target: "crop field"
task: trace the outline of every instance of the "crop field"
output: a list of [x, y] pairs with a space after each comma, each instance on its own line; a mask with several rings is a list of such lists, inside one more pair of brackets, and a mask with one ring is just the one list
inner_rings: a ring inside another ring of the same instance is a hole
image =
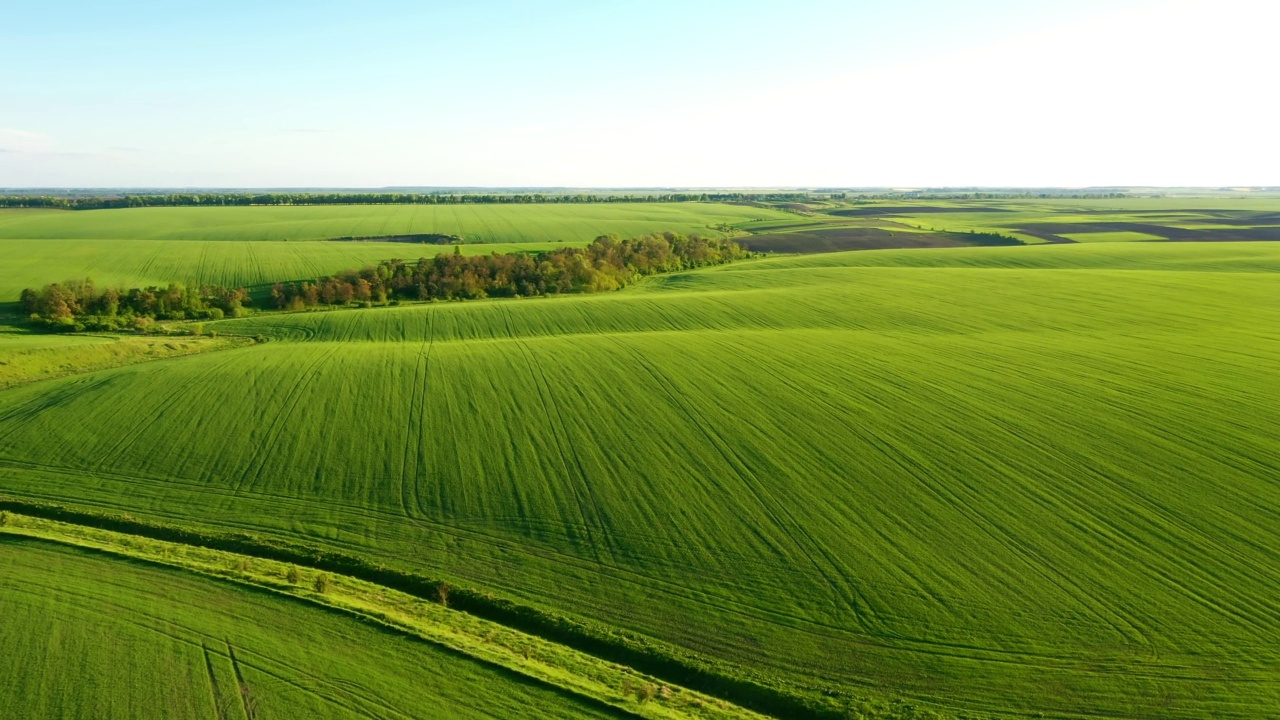
[[[637, 633], [798, 686], [903, 699], [957, 712], [1065, 717], [1254, 718], [1280, 707], [1280, 419], [1271, 408], [1280, 370], [1280, 242], [1226, 242], [1059, 243], [1027, 247], [949, 247], [786, 256], [655, 277], [617, 293], [257, 316], [208, 324], [227, 335], [263, 336], [267, 342], [42, 380], [0, 390], [0, 494], [122, 511], [171, 522], [304, 540]], [[240, 645], [294, 668], [332, 662], [339, 674], [389, 653], [386, 696], [427, 689], [470, 708], [454, 689], [477, 684], [443, 665], [396, 655], [392, 640], [355, 638], [362, 629], [272, 616], [272, 602], [238, 596], [224, 600], [226, 616], [262, 616]], [[1047, 202], [1011, 223], [1000, 210], [773, 217], [769, 233], [821, 223], [924, 225], [900, 232], [993, 231], [1025, 233], [1048, 212], [1088, 215], [1088, 202]], [[92, 557], [5, 545], [23, 573], [68, 581], [91, 575]], [[1228, 199], [1123, 205], [1129, 211], [1245, 221]], [[201, 649], [153, 637], [147, 646], [195, 674]], [[120, 587], [164, 587], [163, 572], [131, 567]], [[27, 603], [36, 628], [82, 610]], [[377, 253], [373, 243], [276, 243], [282, 246]], [[1247, 229], [1266, 228], [1268, 208], [1250, 206]], [[283, 641], [281, 628], [336, 651]], [[299, 256], [297, 262], [351, 264], [351, 258]], [[120, 260], [119, 273], [165, 274]], [[773, 211], [731, 206], [751, 219]], [[143, 618], [120, 633], [164, 623]]]
[[[972, 245], [964, 235], [970, 232], [1003, 234], [1029, 244], [1053, 243], [1143, 241], [1280, 241], [1280, 198], [1229, 199], [1225, 198], [1115, 198], [1109, 199], [1038, 199], [939, 201], [927, 200], [816, 204], [787, 220], [766, 220], [743, 223], [737, 226], [758, 236], [749, 240], [763, 249], [785, 248], [788, 252], [805, 246], [787, 235], [817, 234], [829, 236], [812, 242], [813, 251], [862, 248], [852, 239], [847, 247], [831, 247], [830, 237], [873, 238], [885, 234], [919, 233], [919, 239], [899, 243], [900, 247]], [[865, 245], [861, 247], [892, 247], [891, 245]]]
[[522, 243], [587, 242], [599, 235], [613, 233], [632, 237], [658, 231], [713, 234], [712, 226], [787, 216], [782, 212], [766, 208], [710, 203], [603, 203], [597, 204], [256, 206], [242, 207], [164, 207], [71, 211], [47, 210], [0, 210], [0, 239], [163, 240], [323, 240], [347, 237], [376, 237], [421, 234], [456, 235], [468, 243]]
[[633, 236], [661, 230], [719, 236], [715, 227], [763, 218], [788, 217], [777, 210], [722, 204], [688, 203], [636, 203], [632, 204], [407, 206], [389, 205], [246, 207], [164, 207], [83, 211], [0, 209], [0, 303], [15, 301], [22, 289], [89, 276], [101, 285], [136, 286], [177, 282], [235, 287], [312, 278], [393, 258], [412, 260], [452, 251], [452, 245], [399, 242], [319, 242], [339, 238], [435, 234], [460, 236], [464, 254], [546, 250], [568, 245], [582, 245], [602, 234]]
[[0, 534], [0, 558], [6, 571], [0, 575], [0, 639], [7, 650], [0, 655], [0, 704], [10, 717], [122, 720], [267, 720], [271, 718], [491, 718], [496, 716], [540, 718], [602, 718], [615, 716], [457, 655], [297, 601], [151, 565], [110, 558], [98, 553]]
[[[212, 284], [230, 287], [262, 285], [280, 281], [311, 279], [348, 268], [359, 268], [392, 258], [411, 260], [454, 251], [451, 245], [370, 242], [190, 241], [119, 240], [0, 240], [0, 251], [9, 259], [0, 268], [0, 302], [16, 302], [22, 289], [74, 279], [92, 278], [98, 285], [132, 287], [180, 282], [194, 285]], [[523, 251], [534, 252], [582, 242], [461, 245], [465, 255]]]

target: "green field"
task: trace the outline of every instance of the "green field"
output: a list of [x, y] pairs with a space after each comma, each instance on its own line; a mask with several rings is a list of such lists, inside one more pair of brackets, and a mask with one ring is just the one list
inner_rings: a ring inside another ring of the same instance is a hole
[[82, 211], [0, 209], [0, 302], [13, 302], [24, 288], [89, 276], [101, 285], [135, 286], [175, 282], [237, 286], [313, 278], [348, 268], [357, 268], [390, 258], [415, 259], [453, 250], [451, 245], [392, 242], [317, 242], [337, 237], [372, 237], [433, 233], [462, 236], [466, 253], [479, 254], [547, 250], [563, 245], [581, 245], [604, 233], [634, 236], [662, 230], [718, 236], [713, 227], [767, 217], [786, 217], [776, 210], [720, 204], [688, 203], [585, 204], [587, 205], [338, 206], [229, 207], [225, 208], [169, 207]]
[[119, 720], [267, 720], [273, 718], [608, 718], [613, 713], [421, 641], [386, 631], [302, 602], [143, 563], [108, 558], [98, 553], [0, 534], [0, 558], [6, 571], [0, 575], [0, 639], [6, 652], [0, 654], [0, 702], [8, 717]]
[[71, 211], [49, 210], [0, 210], [0, 239], [165, 240], [321, 240], [344, 237], [368, 237], [425, 234], [457, 235], [470, 243], [548, 243], [568, 241], [587, 242], [597, 236], [613, 232], [628, 237], [659, 231], [711, 234], [710, 226], [744, 222], [756, 219], [787, 217], [783, 212], [764, 208], [710, 203], [603, 203], [595, 204], [258, 206], [238, 207], [166, 207]]
[[[1279, 424], [1268, 389], [1280, 386], [1280, 244], [1155, 242], [855, 252], [759, 260], [654, 278], [613, 294], [262, 316], [214, 324], [225, 334], [264, 335], [270, 342], [29, 383], [0, 392], [0, 491], [185, 523], [297, 538], [446, 577], [460, 584], [639, 633], [788, 682], [983, 713], [1152, 718], [1260, 717], [1280, 706]], [[332, 242], [342, 252], [374, 247]]]
[[1105, 242], [1138, 242], [1160, 240], [1164, 238], [1147, 233], [1119, 231], [1116, 232], [1064, 233], [1060, 236], [1076, 243]]
[[[0, 267], [0, 302], [14, 302], [24, 288], [89, 277], [100, 285], [130, 287], [177, 282], [229, 286], [252, 286], [280, 281], [312, 279], [347, 268], [358, 268], [392, 258], [414, 260], [454, 250], [452, 245], [368, 242], [190, 241], [122, 240], [0, 240], [0, 251], [13, 258]], [[583, 242], [462, 245], [465, 254], [545, 250]]]
[[[1157, 240], [1192, 241], [1280, 241], [1280, 198], [1128, 198], [1103, 199], [1031, 198], [972, 200], [930, 200], [918, 199], [835, 202], [813, 202], [805, 212], [783, 219], [768, 219], [743, 223], [736, 226], [761, 236], [758, 243], [791, 246], [784, 239], [787, 235], [812, 233], [843, 237], [855, 250], [857, 240], [873, 243], [887, 233], [997, 233], [1019, 239], [1026, 244]], [[965, 245], [965, 238], [952, 235], [945, 244]], [[890, 247], [872, 244], [867, 247]]]

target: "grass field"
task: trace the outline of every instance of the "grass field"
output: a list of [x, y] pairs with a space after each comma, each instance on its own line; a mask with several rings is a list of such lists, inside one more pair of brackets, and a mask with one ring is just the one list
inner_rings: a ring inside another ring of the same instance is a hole
[[[944, 237], [947, 242], [932, 242], [933, 246], [965, 244], [955, 233], [997, 233], [1019, 239], [1026, 244], [1160, 240], [1189, 241], [1280, 241], [1280, 198], [1163, 198], [1057, 199], [1025, 198], [1000, 200], [908, 200], [865, 202], [827, 202], [811, 204], [807, 212], [784, 219], [768, 219], [743, 223], [736, 226], [760, 236], [755, 242], [787, 249], [808, 246], [815, 250], [858, 249], [857, 238], [867, 247], [878, 247], [865, 242], [887, 234], [920, 233], [921, 237], [901, 243], [901, 247], [925, 246], [929, 235]], [[832, 236], [846, 238], [846, 248], [833, 247]], [[803, 235], [816, 236], [804, 241]]]
[[861, 252], [778, 258], [650, 279], [626, 291], [604, 295], [263, 316], [217, 324], [222, 330], [272, 338], [264, 344], [98, 371], [11, 388], [0, 393], [0, 489], [9, 494], [119, 509], [144, 516], [309, 539], [542, 606], [623, 627], [781, 678], [992, 713], [1153, 718], [1260, 717], [1280, 706], [1279, 424], [1267, 388], [1280, 387], [1280, 245], [1265, 243], [1124, 243]]
[[[175, 542], [6, 512], [0, 513], [0, 558], [8, 548], [56, 550], [98, 560], [94, 579], [145, 566], [157, 577], [152, 590], [181, 601], [167, 606], [175, 616], [194, 611], [205, 596], [194, 581], [213, 580], [233, 605], [235, 594], [279, 600], [279, 613], [286, 621], [309, 624], [309, 615], [318, 609], [337, 621], [332, 623], [339, 631], [344, 624], [373, 630], [367, 651], [386, 643], [405, 647], [401, 654], [410, 659], [413, 646], [422, 646], [426, 660], [452, 674], [456, 685], [481, 682], [505, 693], [514, 686], [514, 697], [505, 706], [484, 692], [461, 702], [461, 708], [449, 704], [461, 700], [443, 678], [425, 678], [427, 691], [390, 703], [374, 700], [373, 690], [377, 684], [400, 681], [405, 668], [362, 662], [356, 670], [374, 681], [360, 682], [358, 695], [314, 692], [313, 701], [336, 704], [363, 717], [473, 717], [476, 714], [515, 713], [523, 697], [531, 695], [535, 703], [555, 708], [554, 717], [629, 717], [649, 720], [763, 720], [764, 717], [719, 699], [638, 672], [522, 631], [451, 608], [438, 594], [430, 600], [344, 574], [182, 542]], [[291, 705], [301, 705], [288, 696], [293, 688], [249, 683], [245, 668], [254, 665], [242, 645], [233, 659], [232, 639], [206, 636], [203, 642], [215, 718], [263, 716], [262, 702], [276, 708], [264, 714], [295, 717], [304, 711], [300, 706], [285, 711]], [[116, 603], [92, 581], [76, 584], [76, 597], [89, 612], [104, 612]], [[233, 678], [220, 678], [214, 660], [222, 646], [233, 664]], [[323, 673], [331, 691], [346, 682], [312, 661], [311, 673]], [[267, 622], [244, 607], [226, 610], [245, 613], [240, 621]], [[155, 604], [139, 598], [150, 611], [148, 619], [164, 619]], [[65, 657], [50, 665], [49, 675], [67, 671]], [[304, 690], [295, 679], [271, 677]], [[302, 649], [323, 656], [323, 646]], [[0, 589], [0, 607], [5, 607], [4, 589]], [[199, 694], [200, 683], [186, 683]], [[374, 705], [374, 713], [355, 705]], [[170, 583], [165, 578], [176, 578], [184, 582]], [[537, 703], [551, 697], [559, 702]]]
[[755, 219], [787, 217], [785, 213], [765, 208], [709, 203], [605, 203], [599, 204], [495, 205], [385, 205], [202, 207], [169, 207], [71, 211], [43, 210], [0, 210], [0, 239], [165, 240], [321, 240], [344, 237], [369, 237], [420, 234], [458, 235], [469, 243], [522, 243], [587, 242], [601, 234], [616, 233], [627, 237], [668, 230], [684, 233], [716, 234], [711, 226], [744, 222]]
[[173, 337], [58, 335], [23, 335], [0, 332], [0, 389], [35, 381], [152, 360], [162, 359], [246, 345], [253, 341], [238, 337], [215, 338], [184, 336]]
[[[16, 302], [22, 289], [89, 277], [102, 286], [135, 287], [154, 284], [163, 286], [171, 282], [220, 285], [228, 287], [251, 286], [289, 280], [311, 279], [349, 268], [359, 268], [392, 258], [412, 260], [454, 250], [452, 245], [365, 242], [193, 241], [117, 240], [0, 240], [0, 252], [13, 259], [0, 266], [0, 302]], [[581, 245], [577, 242], [463, 245], [466, 254], [546, 250], [565, 245]]]
[[1164, 239], [1158, 236], [1145, 233], [1135, 232], [1118, 231], [1113, 232], [1064, 233], [1060, 236], [1076, 243], [1103, 242], [1138, 242], [1158, 240]]
[[0, 575], [0, 639], [6, 652], [0, 654], [0, 703], [10, 717], [104, 720], [184, 720], [267, 720], [271, 718], [492, 718], [497, 716], [540, 718], [608, 718], [615, 714], [416, 639], [392, 633], [306, 603], [152, 565], [122, 560], [75, 548], [0, 534], [0, 556], [6, 571]]
[[313, 278], [391, 258], [414, 259], [452, 251], [451, 245], [392, 242], [316, 242], [339, 237], [373, 237], [433, 233], [462, 236], [466, 254], [545, 250], [564, 245], [582, 245], [605, 233], [633, 236], [664, 230], [718, 236], [713, 227], [761, 218], [788, 217], [784, 212], [753, 207], [698, 203], [635, 203], [631, 204], [406, 206], [364, 205], [201, 208], [171, 207], [78, 211], [0, 209], [0, 303], [15, 301], [22, 289], [89, 276], [101, 285], [135, 286], [175, 282], [237, 286]]

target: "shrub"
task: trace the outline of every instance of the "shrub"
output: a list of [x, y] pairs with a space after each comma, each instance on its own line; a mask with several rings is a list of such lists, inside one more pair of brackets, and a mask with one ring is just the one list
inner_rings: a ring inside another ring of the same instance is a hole
[[6, 511], [0, 511], [0, 526], [6, 526], [9, 521], [9, 513]]
[[317, 593], [327, 593], [330, 587], [330, 579], [328, 575], [323, 573], [315, 577], [314, 584], [314, 588]]
[[297, 567], [291, 565], [286, 572], [285, 579], [291, 584], [297, 584], [300, 580], [300, 573]]
[[443, 607], [448, 607], [449, 597], [452, 590], [451, 586], [445, 582], [440, 582], [437, 587], [437, 594], [439, 602]]

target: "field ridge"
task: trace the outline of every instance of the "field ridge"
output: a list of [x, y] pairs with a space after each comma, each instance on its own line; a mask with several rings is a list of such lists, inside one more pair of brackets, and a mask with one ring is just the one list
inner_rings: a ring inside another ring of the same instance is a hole
[[[173, 566], [237, 582], [248, 583], [366, 616], [397, 629], [422, 634], [421, 626], [404, 627], [402, 621], [366, 603], [353, 606], [333, 602], [331, 597], [306, 591], [305, 584], [314, 575], [303, 575], [302, 586], [278, 581], [291, 565], [360, 587], [371, 586], [378, 597], [395, 593], [465, 613], [481, 624], [496, 626], [588, 658], [644, 681], [673, 688], [696, 699], [700, 708], [719, 708], [710, 718], [757, 718], [763, 716], [820, 720], [848, 718], [846, 703], [860, 704], [868, 719], [945, 720], [951, 716], [916, 704], [871, 698], [855, 698], [833, 690], [824, 691], [829, 698], [844, 697], [840, 704], [819, 701], [808, 693], [774, 687], [749, 676], [734, 677], [721, 663], [685, 655], [646, 638], [629, 637], [497, 597], [368, 562], [355, 557], [303, 545], [274, 543], [242, 533], [222, 534], [140, 520], [128, 514], [113, 514], [0, 495], [0, 513], [5, 513], [0, 532], [27, 533], [53, 542], [80, 545], [110, 553]], [[591, 690], [575, 690], [644, 718], [658, 717], [625, 704], [628, 696], [599, 697], [599, 687]], [[268, 564], [276, 575], [247, 574], [244, 558]], [[450, 645], [452, 649], [489, 662], [511, 662], [510, 658], [494, 660], [489, 652]], [[174, 548], [205, 551], [209, 554], [187, 563], [173, 553]], [[528, 668], [508, 667], [529, 675]]]

